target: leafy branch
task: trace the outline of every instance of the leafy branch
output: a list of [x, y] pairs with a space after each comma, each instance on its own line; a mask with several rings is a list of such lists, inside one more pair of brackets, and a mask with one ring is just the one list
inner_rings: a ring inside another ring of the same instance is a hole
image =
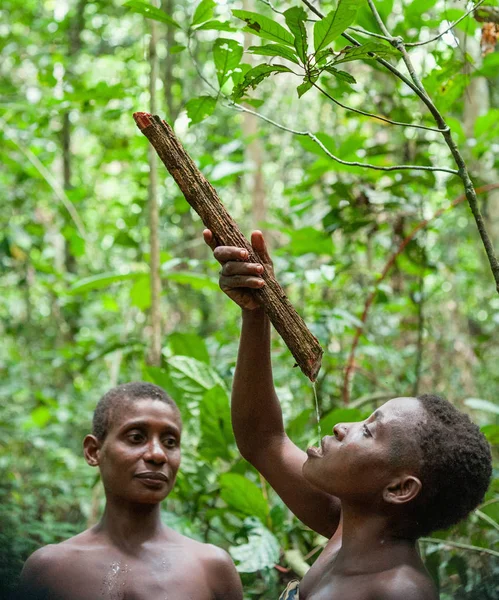
[[[379, 286], [386, 277], [394, 265], [398, 257], [400, 256], [407, 246], [415, 237], [419, 231], [427, 227], [430, 223], [443, 214], [461, 203], [466, 199], [466, 194], [462, 194], [454, 199], [449, 205], [438, 210], [430, 217], [419, 222], [411, 231], [400, 243], [398, 247], [390, 256], [383, 268], [380, 274], [374, 283], [373, 288], [365, 300], [363, 312], [359, 319], [360, 323], [355, 332], [344, 374], [342, 390], [342, 398], [345, 405], [349, 404], [351, 393], [351, 388], [355, 366], [355, 357], [358, 344], [366, 323], [370, 309], [373, 304], [377, 294]], [[482, 186], [476, 189], [475, 194], [481, 194], [486, 193], [499, 188], [499, 183]]]

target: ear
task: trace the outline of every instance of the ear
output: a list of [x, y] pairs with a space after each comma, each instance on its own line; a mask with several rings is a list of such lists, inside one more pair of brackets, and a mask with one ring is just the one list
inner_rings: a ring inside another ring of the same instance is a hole
[[83, 446], [84, 456], [86, 461], [89, 465], [94, 467], [99, 465], [99, 459], [100, 455], [101, 443], [94, 435], [89, 434], [84, 437]]
[[383, 491], [383, 499], [387, 502], [393, 504], [404, 504], [416, 498], [422, 489], [422, 483], [418, 478], [411, 475], [402, 475], [390, 483]]

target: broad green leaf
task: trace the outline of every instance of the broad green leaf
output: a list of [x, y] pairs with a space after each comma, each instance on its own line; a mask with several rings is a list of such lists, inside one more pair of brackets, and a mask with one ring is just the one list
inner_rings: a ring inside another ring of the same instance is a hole
[[255, 573], [267, 569], [272, 569], [278, 563], [280, 556], [280, 546], [278, 540], [268, 529], [255, 519], [248, 519], [244, 522], [251, 527], [247, 543], [230, 547], [229, 551], [232, 557], [236, 562], [236, 568], [239, 572], [246, 573]]
[[243, 48], [237, 41], [225, 38], [218, 38], [215, 42], [213, 48], [214, 61], [216, 70], [217, 77], [220, 89], [238, 66], [239, 66], [243, 53]]
[[398, 53], [394, 48], [381, 42], [369, 42], [357, 47], [351, 47], [341, 52], [338, 58], [334, 61], [334, 65], [355, 60], [374, 60], [376, 56], [386, 58], [394, 55]]
[[269, 507], [260, 488], [254, 483], [247, 478], [241, 475], [233, 473], [226, 473], [220, 476], [221, 495], [222, 499], [232, 508], [245, 515], [258, 517], [262, 523], [266, 522], [269, 511]]
[[298, 55], [303, 63], [306, 63], [308, 50], [307, 31], [305, 26], [305, 22], [307, 18], [307, 14], [302, 7], [295, 6], [285, 11], [284, 14], [287, 25], [294, 37], [294, 46]]
[[290, 46], [294, 46], [294, 39], [290, 32], [278, 23], [260, 14], [243, 10], [231, 10], [234, 16], [246, 22], [247, 26], [245, 29], [263, 38], [277, 42], [286, 44]]
[[268, 45], [256, 46], [250, 46], [247, 51], [252, 54], [255, 54], [267, 56], [278, 56], [282, 58], [286, 59], [298, 65], [299, 63], [294, 50], [286, 46], [278, 44], [266, 44]]
[[355, 78], [352, 75], [345, 71], [335, 69], [334, 67], [326, 67], [326, 71], [330, 73], [336, 78], [341, 81], [343, 81], [350, 84], [355, 84], [356, 82]]
[[186, 46], [178, 44], [179, 45], [174, 45], [170, 47], [169, 48], [169, 53], [172, 54], [178, 54], [186, 50]]
[[218, 386], [207, 391], [204, 395], [200, 403], [200, 419], [201, 439], [198, 448], [199, 453], [204, 457], [210, 460], [220, 458], [227, 460], [231, 460], [231, 450], [235, 442], [231, 424], [230, 406], [227, 391]]
[[185, 333], [173, 332], [167, 336], [167, 342], [173, 353], [175, 355], [189, 356], [199, 361], [209, 364], [210, 360], [205, 340], [197, 334], [191, 333]]
[[193, 98], [186, 103], [186, 107], [187, 115], [190, 120], [189, 125], [199, 123], [211, 115], [215, 109], [217, 101], [214, 97], [208, 95], [204, 95], [196, 98]]
[[487, 400], [476, 398], [469, 398], [464, 400], [464, 404], [472, 409], [499, 414], [499, 405], [494, 403]]
[[255, 89], [259, 83], [274, 73], [285, 72], [292, 72], [289, 68], [282, 65], [272, 65], [262, 64], [248, 71], [245, 75], [243, 80], [235, 86], [232, 96], [234, 100], [237, 100], [244, 95], [249, 87]]
[[205, 363], [188, 356], [173, 356], [165, 360], [170, 368], [169, 372], [175, 385], [182, 390], [195, 395], [204, 394], [204, 391], [212, 388], [218, 385], [222, 387], [225, 387], [223, 382], [215, 370]]
[[151, 294], [150, 279], [149, 275], [145, 275], [137, 279], [134, 283], [130, 292], [130, 296], [132, 305], [137, 307], [141, 310], [146, 310], [150, 307], [151, 303]]
[[68, 293], [72, 295], [103, 288], [115, 283], [128, 280], [135, 280], [144, 276], [145, 272], [136, 272], [120, 274], [121, 273], [104, 273], [97, 275], [84, 278], [74, 283], [71, 287]]
[[319, 21], [314, 24], [314, 47], [316, 53], [326, 47], [346, 30], [354, 21], [359, 7], [363, 0], [338, 0], [337, 9]]
[[[180, 393], [178, 393], [178, 389], [174, 383], [170, 375], [166, 369], [158, 367], [148, 366], [144, 366], [142, 375], [144, 380], [156, 384], [165, 390], [180, 407], [182, 398]], [[184, 420], [188, 416], [184, 414], [182, 416]]]
[[208, 21], [213, 18], [214, 10], [216, 4], [214, 0], [201, 0], [194, 13], [191, 25], [194, 26], [199, 25]]
[[229, 22], [222, 22], [218, 20], [211, 20], [197, 27], [196, 26], [196, 31], [205, 30], [216, 30], [220, 31], [233, 32], [238, 30], [232, 26]]
[[306, 92], [310, 90], [313, 85], [312, 81], [308, 78], [304, 78], [304, 81], [297, 88], [298, 97], [301, 98]]
[[122, 6], [124, 6], [135, 12], [143, 15], [150, 19], [168, 24], [178, 28], [180, 28], [180, 26], [174, 19], [161, 9], [142, 1], [138, 0], [129, 0]]

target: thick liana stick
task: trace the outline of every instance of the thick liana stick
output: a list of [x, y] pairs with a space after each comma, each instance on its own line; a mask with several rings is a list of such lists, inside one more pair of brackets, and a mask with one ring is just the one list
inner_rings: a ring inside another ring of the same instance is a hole
[[[219, 244], [224, 245], [242, 247], [247, 250], [251, 262], [261, 262], [248, 241], [241, 232], [219, 198], [214, 188], [201, 173], [176, 137], [171, 127], [157, 116], [153, 116], [147, 113], [139, 112], [133, 115], [137, 125], [141, 131], [149, 140], [191, 206], [201, 218], [205, 226], [213, 232]], [[266, 313], [291, 352], [302, 371], [311, 381], [315, 381], [320, 369], [323, 350], [318, 341], [309, 330], [290, 302], [282, 288], [272, 274], [264, 270], [262, 275], [266, 284], [263, 288], [254, 291], [258, 296]]]

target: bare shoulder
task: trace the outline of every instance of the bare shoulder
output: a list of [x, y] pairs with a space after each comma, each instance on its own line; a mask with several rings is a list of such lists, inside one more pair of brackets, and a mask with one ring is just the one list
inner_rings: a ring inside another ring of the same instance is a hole
[[378, 576], [373, 587], [370, 600], [438, 600], [439, 596], [436, 588], [429, 576], [424, 572], [408, 566], [404, 566], [383, 573]]
[[85, 545], [87, 538], [87, 532], [85, 532], [58, 544], [53, 544], [42, 547], [33, 553], [27, 560], [24, 565], [21, 575], [20, 583], [21, 589], [25, 594], [27, 590], [35, 590], [39, 593], [32, 598], [45, 597], [42, 593], [53, 591], [60, 583], [62, 573], [67, 573], [68, 566], [74, 563], [75, 554], [78, 554]]
[[56, 544], [43, 547], [34, 552], [25, 563], [21, 575], [20, 584], [21, 598], [28, 597], [27, 594], [34, 598], [45, 598], [47, 594], [51, 592], [56, 584], [60, 572], [64, 570], [64, 566], [68, 558], [67, 553], [61, 549], [61, 544]]
[[184, 545], [192, 557], [196, 559], [203, 570], [212, 591], [214, 600], [242, 600], [243, 594], [241, 582], [233, 561], [228, 552], [218, 547], [211, 544], [199, 542], [190, 538], [177, 534], [181, 540], [182, 545]]

